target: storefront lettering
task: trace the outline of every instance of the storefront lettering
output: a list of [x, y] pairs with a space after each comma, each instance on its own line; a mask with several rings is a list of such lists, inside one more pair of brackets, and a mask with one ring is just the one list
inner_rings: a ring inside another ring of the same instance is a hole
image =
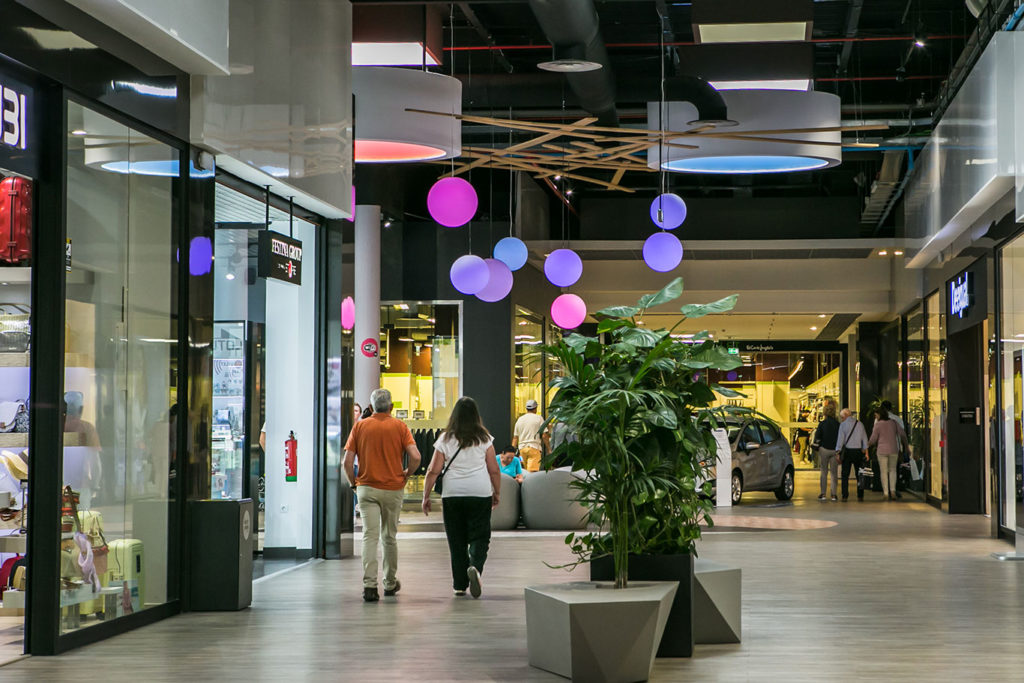
[[950, 283], [950, 314], [958, 317], [962, 319], [973, 303], [972, 280], [972, 275], [969, 271], [965, 271]]
[[745, 348], [746, 351], [751, 352], [763, 352], [772, 351], [775, 349], [774, 345], [764, 344], [748, 344]]
[[271, 239], [271, 247], [272, 253], [290, 259], [298, 261], [302, 261], [302, 250], [301, 246], [289, 244], [277, 239]]
[[11, 88], [0, 85], [0, 100], [2, 100], [2, 134], [0, 138], [4, 145], [24, 150], [27, 146], [27, 128], [26, 124], [27, 116], [26, 96]]

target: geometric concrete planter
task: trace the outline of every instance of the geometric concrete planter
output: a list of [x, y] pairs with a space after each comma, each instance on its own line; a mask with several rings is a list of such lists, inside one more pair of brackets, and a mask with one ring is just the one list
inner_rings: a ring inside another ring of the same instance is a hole
[[654, 582], [632, 583], [628, 588], [616, 590], [609, 582], [574, 582], [563, 584], [539, 585], [525, 588], [529, 664], [576, 681], [604, 683], [629, 683], [648, 680], [677, 588], [676, 582]]
[[696, 643], [702, 644], [740, 643], [742, 633], [742, 573], [740, 568], [724, 565], [707, 560], [697, 559], [694, 576], [693, 623], [694, 638]]
[[[680, 658], [693, 656], [694, 632], [696, 625], [694, 607], [694, 556], [688, 553], [658, 555], [629, 555], [628, 573], [630, 581], [678, 581], [678, 587], [657, 653], [658, 658]], [[614, 563], [612, 557], [606, 556], [590, 561], [590, 580], [611, 580], [614, 576]]]

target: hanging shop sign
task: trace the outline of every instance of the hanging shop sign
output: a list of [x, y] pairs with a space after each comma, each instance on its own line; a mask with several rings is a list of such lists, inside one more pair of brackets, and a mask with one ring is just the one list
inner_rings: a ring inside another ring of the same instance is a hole
[[302, 245], [301, 241], [269, 230], [259, 232], [259, 248], [258, 271], [259, 276], [278, 280], [301, 286]]
[[0, 167], [32, 178], [38, 175], [37, 158], [37, 143], [34, 92], [32, 88], [0, 72]]

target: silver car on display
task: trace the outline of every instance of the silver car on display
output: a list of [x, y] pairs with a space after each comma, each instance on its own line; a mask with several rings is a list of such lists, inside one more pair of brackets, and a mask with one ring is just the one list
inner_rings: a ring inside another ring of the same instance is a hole
[[723, 418], [721, 426], [726, 428], [731, 449], [731, 498], [734, 505], [739, 504], [745, 491], [772, 491], [778, 500], [789, 501], [794, 495], [794, 464], [791, 447], [778, 425], [768, 417], [754, 411], [734, 409]]

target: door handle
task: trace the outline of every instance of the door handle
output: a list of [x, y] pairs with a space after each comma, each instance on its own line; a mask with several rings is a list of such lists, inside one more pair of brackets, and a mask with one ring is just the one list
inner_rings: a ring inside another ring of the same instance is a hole
[[981, 417], [981, 407], [975, 407], [975, 422], [976, 426], [981, 426], [982, 422]]

